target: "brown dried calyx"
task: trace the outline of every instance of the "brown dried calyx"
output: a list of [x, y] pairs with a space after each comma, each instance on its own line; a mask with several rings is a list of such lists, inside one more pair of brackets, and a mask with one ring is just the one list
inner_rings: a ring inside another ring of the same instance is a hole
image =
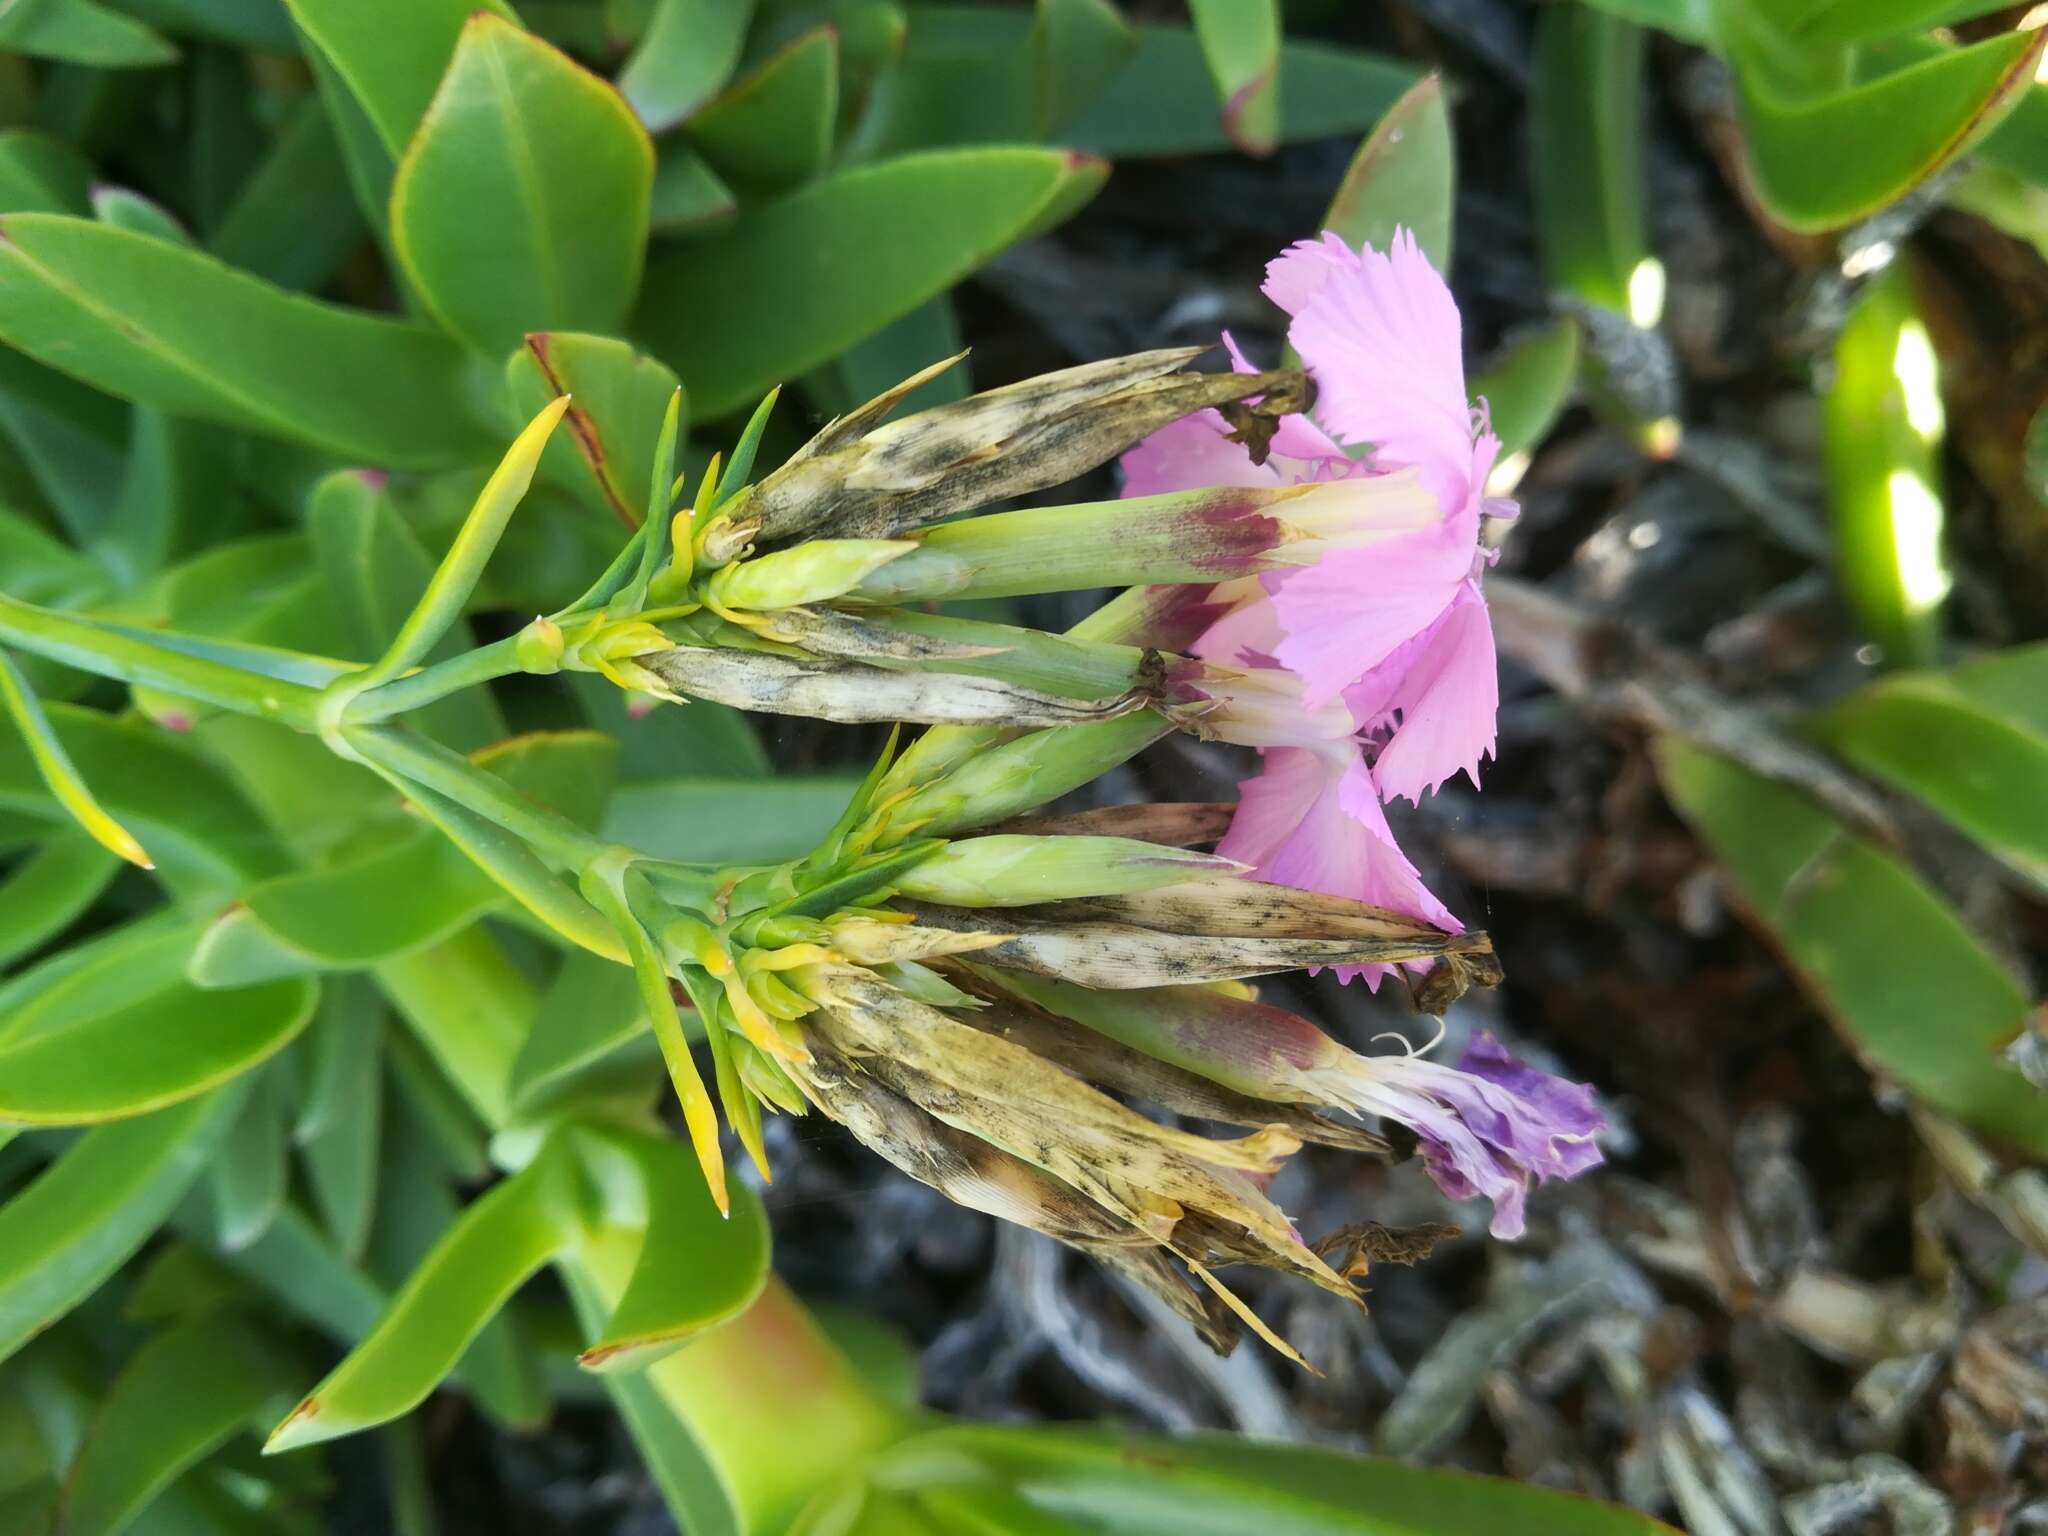
[[1279, 417], [1304, 409], [1310, 395], [1306, 376], [1296, 368], [1252, 374], [1179, 372], [1206, 348], [1177, 348], [1149, 352], [1063, 369], [886, 424], [887, 415], [910, 392], [960, 361], [964, 353], [934, 365], [832, 423], [728, 508], [735, 540], [779, 541], [795, 538], [887, 538], [1016, 495], [1051, 487], [1103, 464], [1169, 423], [1201, 409], [1226, 407], [1237, 434], [1261, 453]]

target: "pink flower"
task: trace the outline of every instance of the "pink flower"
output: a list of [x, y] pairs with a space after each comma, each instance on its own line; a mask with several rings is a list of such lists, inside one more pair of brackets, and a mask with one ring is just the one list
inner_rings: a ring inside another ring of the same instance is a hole
[[[1212, 593], [1233, 605], [1194, 642], [1194, 653], [1213, 665], [1246, 668], [1244, 682], [1209, 688], [1221, 706], [1209, 720], [1223, 737], [1262, 748], [1265, 771], [1247, 782], [1224, 851], [1255, 865], [1259, 877], [1354, 897], [1457, 928], [1393, 843], [1381, 803], [1398, 795], [1416, 801], [1461, 770], [1477, 785], [1479, 762], [1493, 751], [1497, 661], [1478, 575], [1480, 514], [1513, 515], [1511, 503], [1487, 504], [1482, 491], [1500, 445], [1466, 399], [1458, 311], [1446, 285], [1404, 230], [1386, 253], [1353, 250], [1333, 233], [1295, 245], [1269, 265], [1265, 293], [1294, 318], [1288, 335], [1317, 384], [1315, 415], [1284, 418], [1265, 464], [1255, 466], [1212, 411], [1167, 426], [1124, 456], [1127, 495], [1218, 485], [1269, 486], [1339, 480], [1371, 493], [1332, 499], [1313, 529], [1312, 561]], [[1226, 336], [1235, 367], [1250, 368]], [[1367, 968], [1374, 984], [1388, 967]]]
[[1418, 1134], [1425, 1170], [1444, 1193], [1455, 1200], [1484, 1196], [1493, 1202], [1492, 1234], [1509, 1240], [1523, 1233], [1526, 1194], [1539, 1181], [1574, 1177], [1604, 1160], [1594, 1138], [1604, 1122], [1589, 1088], [1532, 1068], [1509, 1054], [1488, 1034], [1477, 1035], [1453, 1068], [1416, 1055], [1363, 1058], [1347, 1075], [1340, 1093], [1352, 1108], [1406, 1124]]

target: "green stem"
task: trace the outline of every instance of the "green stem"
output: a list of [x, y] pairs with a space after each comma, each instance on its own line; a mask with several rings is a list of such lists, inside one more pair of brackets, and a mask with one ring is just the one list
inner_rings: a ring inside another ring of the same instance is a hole
[[178, 650], [72, 615], [56, 612], [0, 594], [0, 641], [52, 661], [129, 684], [152, 687], [241, 713], [276, 720], [302, 730], [316, 729], [320, 690]]
[[566, 818], [524, 797], [502, 780], [480, 768], [461, 755], [422, 737], [383, 728], [355, 726], [344, 728], [343, 738], [349, 747], [374, 766], [432, 790], [523, 839], [544, 860], [559, 870], [580, 871], [592, 860], [607, 853], [612, 846], [582, 829]]
[[516, 652], [517, 636], [512, 636], [423, 668], [411, 674], [367, 690], [355, 697], [343, 712], [344, 724], [371, 724], [407, 713], [461, 690], [523, 671]]

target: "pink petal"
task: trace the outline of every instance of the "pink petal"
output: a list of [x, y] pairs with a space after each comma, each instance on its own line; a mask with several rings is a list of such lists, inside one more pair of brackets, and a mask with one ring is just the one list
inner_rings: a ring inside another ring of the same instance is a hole
[[1327, 230], [1317, 239], [1297, 242], [1269, 263], [1262, 290], [1267, 298], [1292, 316], [1298, 316], [1334, 275], [1357, 272], [1361, 258], [1341, 236]]
[[1254, 595], [1250, 601], [1241, 602], [1205, 631], [1192, 646], [1192, 655], [1227, 666], [1265, 667], [1274, 665], [1274, 651], [1283, 636], [1272, 599], [1256, 581], [1244, 582]]
[[1475, 485], [1472, 416], [1465, 392], [1459, 312], [1448, 288], [1406, 230], [1398, 230], [1388, 254], [1366, 248], [1351, 271], [1329, 271], [1290, 327], [1289, 338], [1317, 379], [1317, 417], [1334, 437], [1351, 445], [1372, 444], [1379, 468], [1416, 465], [1451, 521], [1465, 519]]
[[1422, 632], [1445, 611], [1471, 567], [1474, 546], [1440, 525], [1403, 534], [1363, 548], [1333, 551], [1314, 566], [1266, 577], [1284, 635], [1273, 654], [1303, 679], [1306, 704], [1316, 707], [1358, 681], [1404, 643]]
[[1405, 797], [1415, 803], [1462, 768], [1477, 789], [1480, 758], [1492, 755], [1498, 699], [1497, 661], [1488, 611], [1476, 583], [1468, 580], [1412, 659], [1386, 701], [1389, 708], [1400, 710], [1400, 724], [1374, 764], [1373, 777], [1383, 798]]
[[[1348, 897], [1396, 910], [1456, 932], [1462, 927], [1422, 883], [1419, 874], [1395, 845], [1364, 762], [1353, 742], [1324, 748], [1277, 748], [1264, 753], [1262, 773], [1240, 785], [1239, 808], [1217, 852], [1252, 865], [1259, 880]], [[1340, 979], [1362, 974], [1373, 989], [1393, 966], [1338, 967]]]
[[1244, 447], [1227, 439], [1228, 426], [1217, 412], [1206, 409], [1162, 427], [1125, 453], [1120, 460], [1125, 482], [1122, 495], [1131, 497], [1210, 487], [1266, 488], [1289, 484], [1273, 461], [1264, 466], [1253, 465]]

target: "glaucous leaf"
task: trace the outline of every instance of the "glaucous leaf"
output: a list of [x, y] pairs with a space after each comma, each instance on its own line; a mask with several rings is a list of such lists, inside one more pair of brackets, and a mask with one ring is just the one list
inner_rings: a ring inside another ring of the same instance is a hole
[[193, 1098], [159, 1112], [92, 1130], [64, 1151], [55, 1162], [0, 1207], [0, 1361], [91, 1293], [153, 1234], [201, 1171], [242, 1104], [246, 1086], [233, 1082], [214, 1093]]
[[1277, 146], [1281, 129], [1281, 22], [1277, 0], [1189, 0], [1195, 31], [1223, 108], [1223, 127], [1233, 142], [1246, 153], [1264, 156]]
[[[816, 366], [936, 295], [1031, 230], [1054, 205], [1070, 210], [1100, 185], [1106, 169], [1098, 163], [1052, 150], [998, 148], [921, 154], [850, 170], [742, 214], [729, 233], [656, 252], [635, 323], [652, 351], [677, 368], [698, 418], [711, 418], [751, 404], [774, 385]], [[915, 243], [899, 238], [908, 226], [920, 230]]]
[[88, 194], [93, 175], [91, 164], [72, 146], [52, 136], [26, 129], [9, 129], [0, 133], [0, 213], [41, 212], [83, 215], [89, 210]]
[[718, 92], [739, 62], [755, 0], [655, 0], [653, 12], [636, 48], [618, 74], [617, 87], [650, 131], [659, 133], [685, 120]]
[[121, 863], [82, 831], [56, 831], [13, 867], [0, 883], [0, 967], [40, 947], [84, 913], [112, 881]]
[[137, 19], [91, 0], [35, 0], [0, 10], [0, 49], [75, 64], [116, 69], [143, 68], [171, 63], [178, 57], [176, 48]]
[[[1220, 116], [1207, 108], [1213, 97], [1199, 43], [1187, 29], [1164, 24], [1139, 25], [1140, 48], [1102, 96], [1060, 135], [1060, 142], [1114, 159], [1131, 156], [1211, 153], [1233, 147]], [[1415, 80], [1418, 72], [1410, 66], [1357, 50], [1306, 41], [1284, 43], [1279, 55], [1279, 75], [1284, 82], [1278, 139], [1283, 143], [1364, 133]]]
[[430, 467], [488, 452], [487, 439], [467, 409], [463, 354], [451, 341], [418, 327], [295, 296], [178, 245], [61, 214], [0, 216], [0, 339], [109, 392], [144, 403], [400, 467]]
[[[2048, 781], [2048, 731], [1983, 704], [1944, 674], [1912, 673], [1884, 679], [1856, 692], [1813, 719], [1810, 727], [1835, 751], [1865, 772], [1923, 801], [2041, 890], [2048, 890], [2048, 797], [2039, 792]], [[2048, 646], [2033, 646], [2013, 657], [2014, 673], [2025, 673], [2038, 698], [2048, 699]]]
[[733, 218], [738, 206], [735, 195], [707, 164], [674, 135], [658, 145], [657, 164], [651, 193], [650, 228], [653, 235], [683, 237], [712, 230]]
[[290, 1358], [276, 1341], [233, 1312], [215, 1311], [169, 1327], [144, 1343], [118, 1373], [66, 1478], [62, 1528], [72, 1536], [111, 1536], [128, 1526], [180, 1475], [239, 1434], [254, 1427], [267, 1407], [289, 1390]]
[[466, 24], [480, 12], [517, 24], [507, 0], [283, 0], [312, 53], [345, 84], [394, 160], [406, 147], [441, 82]]
[[426, 306], [450, 331], [490, 357], [504, 357], [532, 330], [614, 331], [625, 316], [639, 287], [655, 158], [647, 133], [614, 88], [554, 48], [499, 16], [479, 12], [464, 26], [453, 60], [399, 165], [391, 196], [391, 233], [399, 259]]
[[1394, 1531], [1422, 1536], [1487, 1536], [1506, 1531], [1554, 1531], [1575, 1536], [1676, 1536], [1670, 1527], [1639, 1512], [1554, 1490], [1448, 1469], [1418, 1467], [1313, 1447], [1267, 1444], [1219, 1434], [1200, 1434], [1167, 1440], [1090, 1427], [1029, 1428], [962, 1425], [915, 1436], [883, 1452], [870, 1475], [875, 1485], [905, 1494], [927, 1489], [1011, 1487], [1034, 1507], [1090, 1527], [1111, 1523], [1121, 1536], [1176, 1536], [1196, 1529], [1264, 1532], [1269, 1536], [1375, 1536]]
[[1501, 440], [1503, 457], [1535, 449], [1570, 402], [1579, 356], [1579, 325], [1569, 317], [1562, 317], [1511, 342], [1503, 354], [1471, 380], [1471, 393], [1488, 404], [1493, 430]]
[[784, 775], [761, 779], [735, 780], [689, 777], [625, 783], [614, 795], [602, 829], [606, 837], [657, 857], [695, 863], [726, 864], [768, 862], [800, 855], [814, 847], [836, 821], [857, 783], [853, 778], [837, 775]]
[[208, 249], [230, 265], [288, 289], [312, 292], [324, 287], [366, 233], [365, 221], [350, 192], [348, 167], [333, 123], [319, 100], [307, 99], [294, 108], [208, 238]]
[[1396, 227], [1410, 228], [1423, 251], [1440, 271], [1450, 271], [1455, 166], [1450, 125], [1440, 77], [1431, 73], [1408, 89], [1361, 144], [1324, 217], [1322, 228], [1340, 233], [1353, 248], [1369, 244], [1383, 251], [1389, 248]]
[[218, 1149], [207, 1176], [220, 1248], [228, 1253], [250, 1245], [268, 1229], [284, 1205], [288, 1177], [284, 1109], [272, 1070], [253, 1071], [250, 1092], [241, 1114]]
[[763, 191], [781, 190], [810, 179], [824, 167], [831, 149], [839, 102], [839, 52], [837, 31], [820, 26], [798, 36], [734, 82], [686, 121], [683, 135], [713, 169], [729, 181]]
[[[1901, 196], [1989, 132], [2030, 83], [2048, 32], [2015, 32], [1945, 53], [1847, 90], [1813, 99], [1783, 96], [1738, 57], [1735, 67], [1742, 92], [1746, 150], [1758, 191], [1775, 216], [1794, 230], [1826, 230], [1853, 222]], [[1860, 146], [1854, 157], [1840, 153], [1845, 143]]]
[[1539, 240], [1551, 282], [1583, 300], [1623, 315], [1630, 314], [1629, 283], [1649, 254], [1644, 210], [1642, 72], [1647, 37], [1639, 26], [1582, 4], [1545, 7], [1539, 14], [1530, 107]]
[[1896, 857], [1856, 835], [1800, 792], [1752, 773], [1732, 761], [1667, 737], [1655, 744], [1659, 773], [1674, 804], [1726, 867], [1745, 908], [1774, 940], [1814, 1001], [1867, 1063], [1931, 1106], [2037, 1155], [2048, 1151], [2048, 1118], [2040, 1114], [2040, 1094], [1998, 1054], [2026, 1025], [2028, 996], [2017, 980], [1934, 892]]

